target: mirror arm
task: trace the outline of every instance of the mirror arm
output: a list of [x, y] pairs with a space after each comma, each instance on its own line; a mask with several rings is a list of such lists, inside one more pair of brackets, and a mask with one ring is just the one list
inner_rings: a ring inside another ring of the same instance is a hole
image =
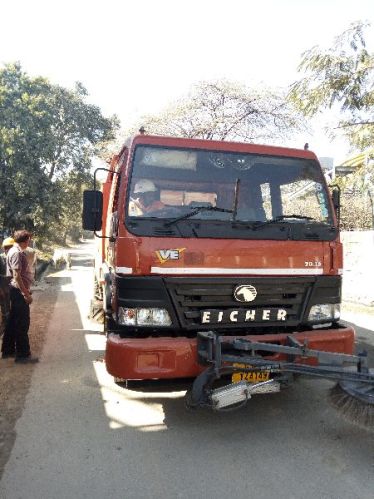
[[[94, 172], [94, 183], [93, 187], [94, 191], [98, 190], [96, 186], [97, 182], [96, 176], [98, 171], [106, 171], [106, 172], [119, 175], [119, 172], [106, 168], [96, 168]], [[113, 238], [111, 236], [101, 235], [96, 232], [96, 230], [94, 230], [94, 236], [102, 239], [107, 238], [112, 242], [113, 242]], [[95, 213], [95, 225], [96, 227], [97, 216], [99, 211], [97, 207], [96, 206], [94, 207]]]

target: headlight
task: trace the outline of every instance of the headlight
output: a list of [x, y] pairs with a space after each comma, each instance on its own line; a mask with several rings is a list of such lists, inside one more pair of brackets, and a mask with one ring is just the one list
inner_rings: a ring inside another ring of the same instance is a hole
[[172, 323], [169, 313], [166, 309], [156, 308], [129, 308], [119, 307], [118, 314], [118, 320], [119, 324], [129, 326], [170, 326]]
[[340, 304], [319, 304], [311, 307], [308, 319], [310, 321], [316, 322], [317, 321], [322, 322], [335, 321], [339, 320], [340, 316]]

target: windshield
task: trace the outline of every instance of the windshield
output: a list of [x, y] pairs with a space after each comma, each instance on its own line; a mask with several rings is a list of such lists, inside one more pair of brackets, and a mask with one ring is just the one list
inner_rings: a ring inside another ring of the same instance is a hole
[[195, 221], [219, 221], [238, 224], [255, 222], [285, 223], [315, 223], [333, 225], [328, 199], [322, 172], [319, 166], [314, 160], [274, 156], [200, 150], [179, 149], [149, 146], [138, 146], [135, 152], [128, 200], [127, 213], [130, 218], [159, 220], [177, 225], [191, 223]]

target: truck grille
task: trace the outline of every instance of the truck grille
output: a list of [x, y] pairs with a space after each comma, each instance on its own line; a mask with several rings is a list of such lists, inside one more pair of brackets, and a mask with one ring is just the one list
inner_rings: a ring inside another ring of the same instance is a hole
[[[257, 277], [255, 278], [223, 278], [217, 279], [166, 278], [165, 283], [178, 314], [182, 327], [188, 329], [205, 329], [214, 327], [215, 329], [246, 328], [268, 328], [272, 326], [296, 326], [301, 323], [309, 297], [316, 279], [312, 277], [295, 277], [289, 278]], [[257, 295], [253, 301], [243, 303], [238, 301], [234, 297], [234, 290], [241, 285], [253, 286], [257, 290]], [[203, 316], [210, 319], [208, 323], [204, 323]], [[231, 321], [230, 316], [236, 320]], [[252, 320], [247, 320], [249, 315]], [[285, 319], [279, 320], [280, 316]]]

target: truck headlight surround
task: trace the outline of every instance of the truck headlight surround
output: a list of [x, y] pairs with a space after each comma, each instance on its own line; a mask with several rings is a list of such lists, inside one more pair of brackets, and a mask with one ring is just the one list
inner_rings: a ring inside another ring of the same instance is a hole
[[167, 310], [163, 308], [133, 308], [119, 307], [118, 312], [118, 322], [120, 325], [131, 326], [171, 326], [172, 322], [169, 314]]
[[316, 304], [311, 307], [308, 318], [308, 321], [313, 322], [320, 322], [320, 323], [332, 321], [336, 321], [340, 319], [340, 304]]

